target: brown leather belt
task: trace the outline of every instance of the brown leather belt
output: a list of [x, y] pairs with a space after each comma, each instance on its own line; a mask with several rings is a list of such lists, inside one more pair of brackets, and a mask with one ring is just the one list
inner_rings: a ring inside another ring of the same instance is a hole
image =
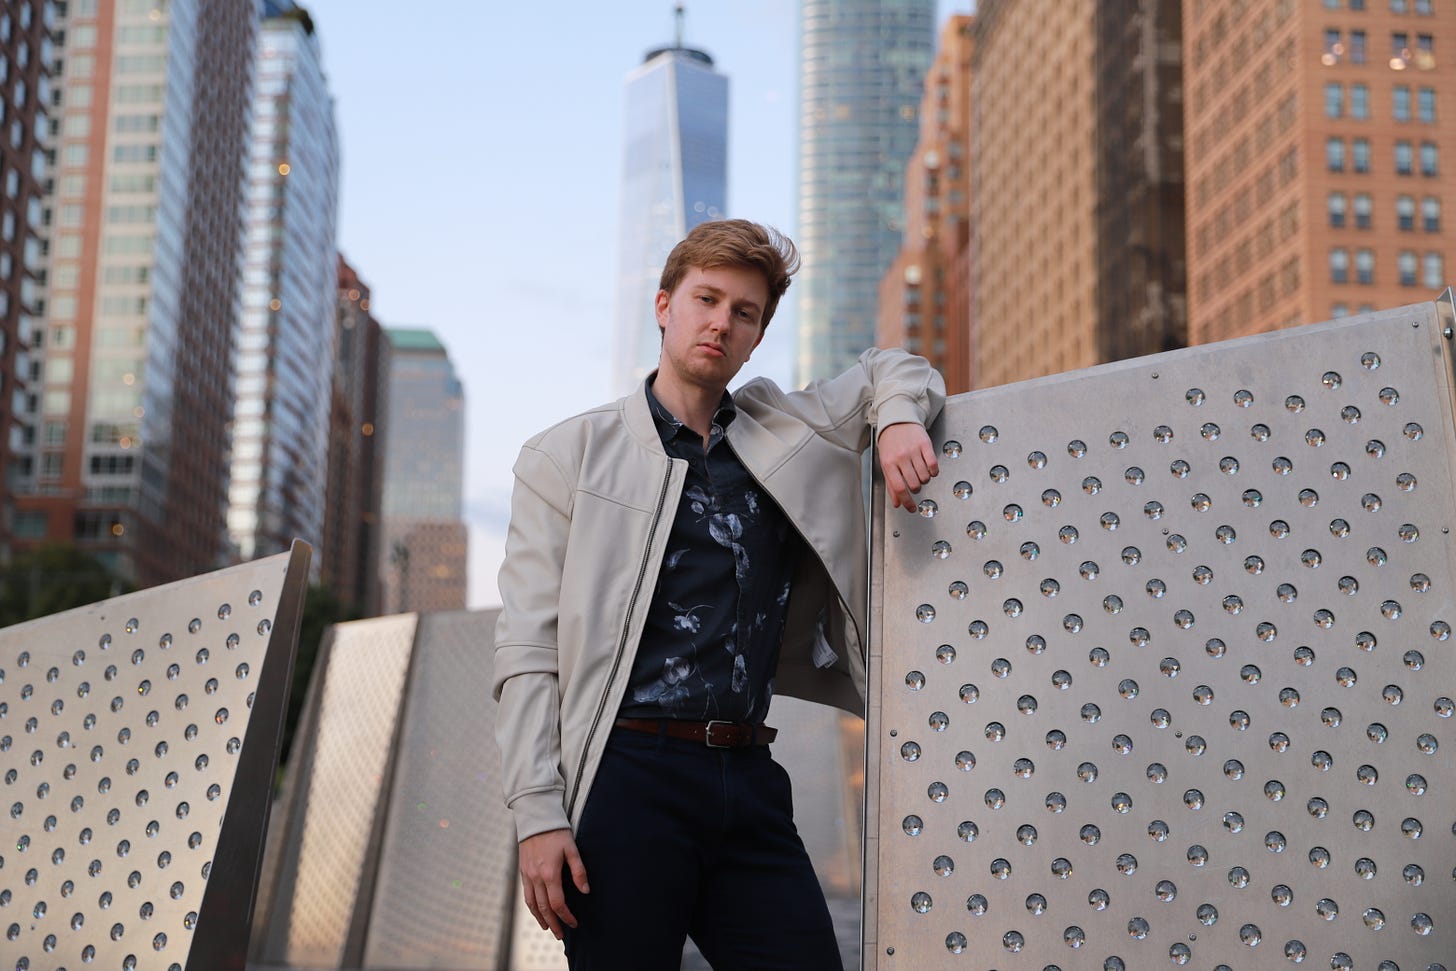
[[619, 728], [642, 733], [667, 736], [701, 743], [710, 748], [739, 748], [773, 743], [777, 735], [776, 729], [759, 724], [747, 724], [716, 720], [708, 721], [692, 721], [673, 719], [617, 718], [614, 725]]

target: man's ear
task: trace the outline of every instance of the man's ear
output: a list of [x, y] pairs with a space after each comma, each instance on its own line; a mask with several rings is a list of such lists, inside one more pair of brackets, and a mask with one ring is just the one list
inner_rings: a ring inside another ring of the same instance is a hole
[[668, 307], [670, 300], [670, 293], [664, 289], [659, 289], [656, 295], [654, 303], [655, 309], [655, 314], [660, 331], [665, 330]]

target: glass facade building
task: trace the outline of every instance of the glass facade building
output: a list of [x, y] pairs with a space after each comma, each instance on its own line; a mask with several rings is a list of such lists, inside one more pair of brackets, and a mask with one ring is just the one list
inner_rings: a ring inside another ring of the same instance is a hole
[[43, 200], [51, 93], [50, 64], [53, 56], [51, 34], [55, 7], [51, 0], [17, 0], [0, 8], [0, 185], [4, 185], [0, 197], [0, 466], [7, 471], [0, 483], [0, 562], [9, 558], [12, 529], [35, 529], [35, 520], [14, 520], [13, 494], [16, 486], [30, 478], [33, 460], [29, 452], [37, 431], [26, 415], [31, 365], [29, 350], [44, 305]]
[[[289, 0], [267, 0], [256, 52], [252, 129], [248, 172], [246, 248], [238, 348], [228, 529], [243, 560], [284, 550], [295, 536], [322, 548], [328, 472], [327, 468], [338, 284], [336, 233], [339, 156], [333, 101], [324, 75], [319, 42], [309, 13]], [[312, 567], [317, 576], [325, 558], [315, 554]]]
[[804, 266], [793, 289], [799, 291], [797, 382], [837, 374], [852, 364], [859, 353], [875, 344], [878, 285], [901, 245], [905, 169], [919, 135], [918, 114], [924, 80], [935, 50], [935, 0], [802, 0], [798, 236]]
[[239, 310], [244, 173], [248, 128], [252, 52], [260, 10], [255, 0], [71, 0], [57, 18], [53, 158], [49, 168], [48, 302], [45, 327], [34, 339], [38, 384], [26, 400], [37, 432], [17, 516], [33, 540], [69, 542], [95, 553], [122, 576], [143, 585], [189, 576], [222, 565], [229, 557], [226, 522], [232, 355]]
[[412, 328], [386, 328], [389, 354], [385, 432], [380, 574], [384, 589], [384, 612], [462, 609], [465, 605], [467, 536], [462, 514], [464, 443], [464, 390], [446, 350], [432, 331]]
[[612, 380], [615, 393], [626, 394], [658, 364], [660, 344], [653, 306], [663, 265], [672, 247], [696, 224], [724, 215], [726, 203], [728, 82], [706, 53], [678, 45], [651, 51], [626, 80], [625, 146], [620, 218], [620, 248]]

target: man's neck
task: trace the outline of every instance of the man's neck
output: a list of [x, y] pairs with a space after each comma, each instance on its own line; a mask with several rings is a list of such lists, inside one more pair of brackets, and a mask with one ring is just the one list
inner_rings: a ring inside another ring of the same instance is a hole
[[710, 434], [713, 420], [722, 400], [724, 388], [713, 389], [678, 381], [664, 371], [660, 371], [652, 387], [653, 393], [661, 404], [676, 418], [688, 428], [700, 436], [706, 448]]

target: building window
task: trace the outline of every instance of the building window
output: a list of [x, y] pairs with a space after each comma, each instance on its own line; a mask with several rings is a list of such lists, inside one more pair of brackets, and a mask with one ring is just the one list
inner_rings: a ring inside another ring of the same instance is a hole
[[1434, 123], [1436, 119], [1436, 93], [1434, 88], [1428, 87], [1421, 87], [1418, 93], [1418, 120], [1424, 123]]
[[1343, 113], [1343, 88], [1341, 84], [1334, 82], [1325, 84], [1325, 115], [1330, 118], [1340, 118]]
[[1338, 319], [1348, 316], [1349, 312], [1348, 305], [1341, 303], [1332, 304], [1331, 311], [1331, 319]]
[[1392, 32], [1391, 37], [1391, 51], [1392, 67], [1399, 63], [1402, 68], [1405, 61], [1409, 59], [1410, 54], [1409, 45], [1409, 35], [1404, 32]]
[[1347, 198], [1344, 193], [1333, 192], [1328, 195], [1327, 205], [1329, 224], [1331, 228], [1342, 228], [1346, 225]]
[[1430, 0], [1415, 0], [1415, 10], [1418, 15], [1429, 16], [1433, 14], [1433, 6]]
[[1400, 231], [1415, 231], [1415, 203], [1413, 197], [1406, 195], [1397, 196], [1396, 203], [1397, 226]]
[[1369, 90], [1368, 85], [1361, 83], [1356, 83], [1351, 85], [1350, 110], [1351, 117], [1357, 119], [1366, 119], [1370, 118]]
[[1420, 152], [1421, 172], [1422, 176], [1437, 176], [1439, 171], [1438, 156], [1438, 148], [1436, 143], [1427, 141], [1421, 144]]
[[1411, 175], [1413, 170], [1413, 154], [1411, 142], [1403, 140], [1395, 141], [1394, 150], [1395, 172], [1399, 175]]
[[1422, 216], [1422, 227], [1425, 232], [1431, 233], [1440, 232], [1441, 206], [1439, 198], [1432, 196], [1428, 196], [1423, 199], [1421, 208]]
[[1327, 65], [1333, 65], [1343, 53], [1343, 46], [1341, 42], [1341, 32], [1336, 29], [1325, 29], [1324, 34], [1324, 52], [1323, 63]]
[[1342, 138], [1328, 138], [1326, 147], [1327, 167], [1330, 172], [1343, 172], [1345, 165], [1345, 144]]
[[1349, 9], [1353, 11], [1364, 11], [1366, 4], [1365, 0], [1349, 0]]
[[1352, 168], [1355, 173], [1368, 173], [1370, 169], [1371, 155], [1369, 138], [1354, 138], [1352, 142]]
[[1409, 121], [1411, 116], [1410, 87], [1403, 85], [1396, 85], [1392, 91], [1392, 114], [1395, 121]]
[[1369, 249], [1359, 249], [1356, 255], [1356, 279], [1359, 284], [1370, 285], [1374, 283], [1374, 268], [1375, 260], [1373, 251]]
[[1424, 286], [1429, 289], [1440, 289], [1445, 285], [1442, 254], [1438, 252], [1427, 252], [1424, 257], [1423, 264]]
[[1400, 285], [1410, 287], [1416, 284], [1418, 260], [1415, 251], [1401, 251], [1398, 257], [1398, 276]]
[[1392, 13], [1403, 14], [1409, 12], [1409, 5], [1408, 0], [1390, 0], [1390, 9]]
[[1349, 269], [1349, 255], [1347, 250], [1343, 248], [1335, 248], [1330, 251], [1329, 259], [1331, 283], [1348, 283]]
[[1350, 59], [1352, 63], [1359, 64], [1366, 63], [1367, 55], [1366, 32], [1362, 30], [1352, 30], [1350, 34], [1349, 45]]

